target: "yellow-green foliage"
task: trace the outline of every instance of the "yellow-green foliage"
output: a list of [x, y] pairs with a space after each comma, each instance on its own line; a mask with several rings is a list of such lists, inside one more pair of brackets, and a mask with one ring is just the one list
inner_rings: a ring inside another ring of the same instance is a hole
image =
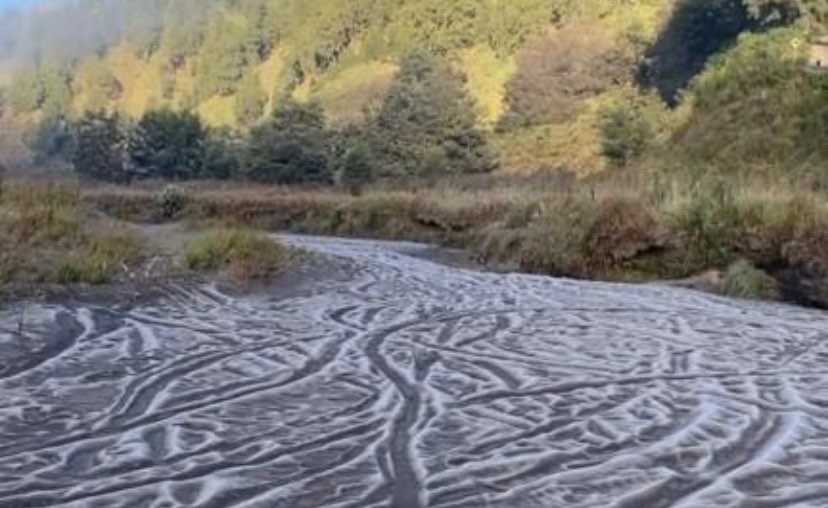
[[506, 84], [515, 71], [514, 59], [510, 56], [500, 57], [489, 45], [478, 45], [461, 53], [461, 70], [466, 75], [468, 88], [479, 109], [478, 115], [482, 123], [487, 126], [492, 126], [500, 120], [505, 109], [504, 98]]
[[197, 111], [199, 115], [207, 125], [215, 127], [228, 126], [232, 126], [236, 124], [235, 104], [235, 100], [233, 96], [220, 96], [216, 95], [203, 102], [198, 106]]
[[556, 123], [514, 128], [494, 134], [493, 141], [498, 150], [502, 168], [507, 171], [521, 173], [533, 173], [541, 171], [570, 171], [579, 175], [583, 175], [599, 172], [604, 169], [606, 162], [601, 153], [599, 102], [591, 100], [585, 110], [570, 122]]
[[358, 123], [365, 120], [365, 113], [377, 109], [381, 104], [392, 84], [398, 68], [395, 64], [376, 61], [370, 61], [344, 69], [331, 75], [321, 82], [317, 89], [311, 92], [311, 97], [322, 105], [330, 121], [336, 124]]
[[283, 269], [289, 257], [286, 249], [264, 234], [245, 229], [216, 229], [202, 234], [188, 249], [185, 260], [188, 267], [193, 270], [226, 270], [237, 279], [244, 280], [267, 277]]
[[[390, 87], [399, 61], [412, 51], [425, 49], [440, 56], [465, 74], [467, 87], [477, 103], [479, 125], [492, 128], [505, 170], [565, 169], [584, 174], [603, 169], [600, 107], [608, 98], [629, 91], [653, 45], [667, 30], [676, 0], [456, 0], [249, 0], [242, 2], [180, 0], [162, 4], [160, 37], [140, 32], [116, 40], [101, 58], [96, 52], [79, 59], [68, 86], [51, 87], [62, 97], [43, 99], [46, 70], [39, 77], [21, 73], [8, 95], [26, 111], [63, 111], [66, 91], [73, 91], [72, 113], [103, 107], [137, 117], [150, 108], [166, 105], [197, 110], [212, 126], [239, 126], [242, 122], [233, 111], [238, 84], [259, 80], [266, 98], [265, 115], [283, 98], [323, 103], [330, 121], [337, 124], [361, 122], [365, 111], [375, 109]], [[824, 141], [827, 78], [800, 72], [804, 43], [795, 48], [790, 42], [807, 38], [799, 29], [790, 28], [743, 36], [731, 50], [715, 59], [687, 90], [684, 105], [657, 129], [656, 138], [670, 137], [676, 125], [681, 126], [667, 144], [648, 148], [642, 159], [648, 164], [680, 168], [696, 163], [727, 169], [731, 166], [769, 171], [780, 166], [812, 175], [828, 153]], [[824, 18], [823, 0], [805, 1], [818, 27]], [[745, 0], [752, 8], [780, 2]], [[732, 12], [741, 0], [720, 3]], [[723, 34], [726, 49], [732, 34]]]

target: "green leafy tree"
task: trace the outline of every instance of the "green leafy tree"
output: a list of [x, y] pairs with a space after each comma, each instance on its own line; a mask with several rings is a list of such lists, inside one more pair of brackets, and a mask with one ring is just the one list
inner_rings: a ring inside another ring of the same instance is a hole
[[245, 172], [247, 177], [255, 181], [284, 184], [305, 183], [330, 183], [332, 174], [329, 161], [328, 150], [329, 134], [325, 126], [324, 114], [320, 106], [316, 104], [305, 105], [289, 101], [277, 108], [272, 118], [252, 129], [245, 157]]
[[676, 104], [680, 97], [680, 93], [705, 66], [710, 58], [733, 45], [740, 34], [746, 31], [761, 31], [789, 24], [805, 16], [815, 20], [824, 15], [827, 6], [823, 0], [679, 0], [669, 21], [647, 53], [647, 64], [642, 70], [642, 82], [656, 88], [668, 103]]
[[186, 111], [179, 112], [168, 109], [147, 112], [138, 123], [138, 131], [141, 138], [140, 143], [133, 148], [132, 159], [148, 176], [172, 180], [183, 180], [196, 178], [200, 174], [204, 156], [203, 145], [207, 133], [198, 116]]
[[490, 150], [485, 135], [477, 128], [473, 102], [466, 94], [462, 79], [447, 66], [437, 62], [434, 58], [424, 53], [414, 53], [403, 59], [396, 83], [392, 88], [376, 119], [376, 143], [383, 166], [393, 175], [420, 175], [433, 170], [433, 161], [440, 159], [445, 161], [444, 173], [477, 173], [491, 171], [497, 164]]

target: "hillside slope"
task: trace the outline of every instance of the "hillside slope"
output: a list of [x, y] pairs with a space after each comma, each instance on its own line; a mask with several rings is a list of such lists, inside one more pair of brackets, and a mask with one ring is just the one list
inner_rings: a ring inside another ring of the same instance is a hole
[[[670, 111], [656, 99], [656, 91], [672, 107], [680, 101], [680, 90], [690, 87], [709, 57], [728, 50], [742, 31], [764, 32], [779, 25], [799, 24], [791, 39], [822, 23], [826, 0], [509, 0], [460, 0], [448, 3], [441, 0], [208, 0], [98, 0], [69, 3], [31, 13], [4, 16], [0, 28], [8, 28], [0, 43], [3, 122], [16, 124], [104, 109], [137, 118], [148, 110], [167, 107], [195, 110], [212, 126], [246, 127], [264, 117], [280, 100], [319, 101], [333, 125], [358, 123], [376, 111], [394, 81], [399, 59], [414, 50], [425, 50], [444, 59], [466, 76], [467, 89], [476, 102], [479, 124], [489, 130], [505, 170], [526, 171], [569, 169], [582, 174], [601, 170], [614, 161], [605, 154], [607, 116], [641, 118], [653, 135], [621, 155], [624, 163], [661, 139], [687, 139], [695, 128], [683, 126], [692, 113]], [[67, 30], [67, 25], [76, 21], [83, 31]]]

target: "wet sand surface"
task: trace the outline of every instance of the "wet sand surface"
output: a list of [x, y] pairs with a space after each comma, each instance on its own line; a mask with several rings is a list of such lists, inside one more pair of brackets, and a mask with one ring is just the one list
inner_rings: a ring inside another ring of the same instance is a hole
[[565, 281], [533, 276], [484, 273], [432, 263], [426, 247], [409, 244], [288, 236], [283, 241], [326, 255], [325, 263], [310, 263], [268, 289], [238, 295], [209, 284], [169, 285], [155, 297], [135, 304], [66, 302], [28, 307], [20, 335], [18, 310], [0, 310], [0, 507], [246, 507], [250, 508], [351, 507], [450, 507], [545, 508], [568, 507], [828, 507], [828, 314], [782, 305], [734, 301], [678, 289]]

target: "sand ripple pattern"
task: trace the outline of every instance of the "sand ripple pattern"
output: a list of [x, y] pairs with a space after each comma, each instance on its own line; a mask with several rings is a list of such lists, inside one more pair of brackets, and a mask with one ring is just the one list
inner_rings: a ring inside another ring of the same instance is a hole
[[407, 244], [287, 236], [285, 241], [326, 254], [333, 261], [308, 267], [302, 283], [249, 296], [230, 296], [213, 287], [168, 286], [163, 296], [130, 308], [68, 304], [30, 308], [20, 337], [17, 312], [0, 311], [0, 507], [167, 508], [171, 507], [352, 508], [496, 507], [503, 508], [610, 507], [623, 508], [828, 507], [828, 315], [780, 305], [738, 302], [667, 288], [573, 282], [521, 275], [484, 274], [441, 266], [417, 257], [424, 248]]

